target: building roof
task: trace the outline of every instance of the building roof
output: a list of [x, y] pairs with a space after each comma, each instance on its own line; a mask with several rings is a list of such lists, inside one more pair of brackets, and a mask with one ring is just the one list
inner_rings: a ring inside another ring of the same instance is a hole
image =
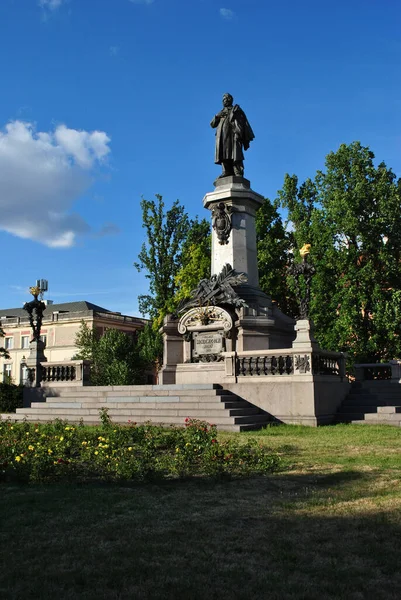
[[[121, 313], [114, 312], [87, 301], [77, 301], [72, 302], [53, 304], [48, 304], [44, 312], [44, 320], [50, 319], [53, 313], [58, 312], [63, 314], [70, 313], [82, 313], [91, 311], [93, 312], [106, 314], [123, 317], [128, 315], [121, 315]], [[26, 311], [21, 307], [16, 308], [0, 309], [0, 319], [11, 318], [27, 318], [28, 316]], [[136, 321], [145, 323], [148, 320], [137, 317], [130, 317], [128, 318]]]

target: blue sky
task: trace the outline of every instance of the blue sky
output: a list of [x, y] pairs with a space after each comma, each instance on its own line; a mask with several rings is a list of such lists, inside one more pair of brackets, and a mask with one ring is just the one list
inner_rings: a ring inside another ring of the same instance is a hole
[[399, 0], [281, 0], [28, 0], [0, 0], [0, 68], [2, 87], [0, 98], [0, 236], [3, 252], [1, 308], [19, 306], [28, 299], [27, 289], [38, 278], [49, 279], [49, 298], [59, 302], [84, 299], [126, 314], [137, 314], [137, 295], [147, 291], [146, 279], [132, 267], [145, 235], [141, 227], [140, 198], [162, 194], [168, 206], [178, 197], [191, 215], [208, 216], [202, 205], [203, 195], [213, 189], [213, 181], [220, 171], [214, 164], [214, 133], [208, 124], [221, 105], [221, 95], [228, 90], [245, 110], [256, 136], [246, 156], [245, 171], [255, 191], [274, 199], [287, 171], [305, 179], [323, 166], [325, 154], [341, 145], [358, 139], [401, 176], [401, 6]]

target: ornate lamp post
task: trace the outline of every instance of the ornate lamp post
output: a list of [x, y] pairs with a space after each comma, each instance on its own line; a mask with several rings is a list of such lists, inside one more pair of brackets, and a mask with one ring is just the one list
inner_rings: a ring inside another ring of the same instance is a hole
[[[302, 258], [302, 262], [297, 264], [292, 264], [289, 270], [290, 274], [294, 276], [297, 300], [299, 305], [299, 317], [295, 325], [296, 337], [293, 343], [293, 347], [303, 352], [311, 350], [319, 350], [319, 346], [314, 337], [313, 330], [314, 330], [313, 323], [309, 317], [309, 312], [311, 285], [312, 276], [315, 274], [316, 270], [312, 264], [308, 262], [308, 256], [310, 252], [311, 244], [305, 244], [300, 250], [300, 254]], [[302, 359], [300, 355], [297, 360], [306, 360], [305, 355]], [[303, 286], [301, 283], [303, 279]]]
[[[293, 263], [289, 269], [290, 274], [294, 277], [296, 289], [296, 294], [299, 307], [299, 319], [304, 320], [310, 319], [309, 318], [310, 293], [312, 276], [315, 274], [316, 270], [314, 266], [308, 262], [308, 256], [310, 253], [311, 244], [305, 244], [299, 251], [302, 258], [302, 262], [297, 264]], [[300, 281], [301, 276], [302, 276], [304, 283], [303, 289], [301, 288]]]
[[40, 387], [42, 371], [41, 363], [47, 361], [44, 353], [45, 343], [40, 339], [40, 335], [44, 311], [46, 307], [45, 303], [39, 299], [39, 295], [42, 295], [44, 290], [39, 284], [29, 289], [34, 298], [31, 302], [24, 304], [23, 309], [28, 312], [29, 320], [33, 335], [30, 344], [30, 353], [26, 363], [28, 369], [30, 385], [34, 387]]

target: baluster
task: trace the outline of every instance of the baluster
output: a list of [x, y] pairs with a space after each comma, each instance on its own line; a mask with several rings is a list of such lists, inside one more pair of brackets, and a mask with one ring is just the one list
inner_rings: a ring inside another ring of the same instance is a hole
[[271, 374], [274, 375], [276, 374], [277, 366], [277, 360], [275, 356], [272, 356], [271, 359]]

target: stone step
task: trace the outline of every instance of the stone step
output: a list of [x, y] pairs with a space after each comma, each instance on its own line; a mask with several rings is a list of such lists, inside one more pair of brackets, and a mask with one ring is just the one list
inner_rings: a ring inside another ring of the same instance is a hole
[[196, 404], [201, 403], [212, 403], [216, 404], [228, 402], [234, 402], [238, 403], [242, 402], [244, 406], [248, 404], [244, 401], [239, 399], [234, 395], [204, 396], [151, 396], [125, 396], [89, 397], [85, 396], [60, 396], [48, 397], [46, 402], [33, 402], [32, 405], [43, 404], [60, 404], [69, 403], [83, 406], [89, 404], [100, 407], [107, 405], [126, 403], [144, 403], [148, 404], [153, 403], [191, 403]]
[[[34, 414], [29, 412], [23, 413], [17, 413], [14, 420], [21, 420], [25, 419], [31, 422], [49, 422], [56, 419], [60, 419], [73, 423], [77, 423], [81, 421], [85, 424], [99, 424], [100, 420], [99, 416], [87, 414], [80, 412], [73, 415], [62, 413], [55, 415], [50, 415], [47, 413]], [[127, 424], [129, 420], [139, 423], [144, 423], [149, 422], [167, 425], [175, 424], [176, 425], [184, 425], [188, 415], [177, 416], [161, 415], [159, 411], [153, 420], [148, 414], [144, 415], [134, 415], [118, 413], [117, 415], [111, 415], [113, 423]], [[216, 416], [213, 420], [213, 424], [219, 428], [223, 425], [257, 425], [262, 426], [268, 422], [268, 416], [264, 415], [250, 415], [248, 416]]]
[[222, 393], [230, 395], [229, 391], [223, 389], [219, 386], [206, 384], [203, 386], [199, 385], [191, 385], [186, 386], [182, 385], [172, 386], [167, 385], [161, 386], [111, 386], [107, 387], [103, 386], [65, 387], [51, 387], [43, 388], [46, 396], [79, 396], [83, 395], [90, 396], [100, 396], [111, 395], [116, 396], [121, 395], [125, 396], [134, 395], [144, 396], [149, 395], [166, 395], [218, 395]]
[[358, 412], [365, 413], [376, 413], [377, 411], [377, 406], [375, 405], [350, 405], [348, 404], [344, 405], [344, 403], [340, 408], [337, 414], [355, 413], [357, 408]]
[[401, 406], [379, 406], [377, 410], [379, 414], [386, 414], [401, 413]]
[[400, 422], [394, 421], [380, 420], [382, 421], [373, 421], [357, 420], [353, 420], [349, 422], [352, 424], [359, 425], [367, 425], [365, 426], [374, 425], [384, 425], [397, 426], [401, 426], [401, 420]]
[[34, 403], [29, 407], [17, 410], [34, 410], [45, 411], [51, 409], [71, 409], [75, 411], [83, 409], [88, 409], [97, 414], [102, 408], [115, 409], [144, 410], [159, 409], [157, 410], [176, 409], [190, 411], [202, 409], [203, 410], [217, 410], [221, 412], [225, 410], [247, 410], [251, 409], [260, 410], [243, 401], [233, 402], [216, 402], [212, 403], [200, 401], [202, 402], [137, 402], [99, 403], [87, 401], [88, 402], [78, 402], [59, 401], [57, 402], [51, 401]]
[[[128, 417], [145, 416], [154, 417], [159, 415], [161, 419], [166, 416], [191, 417], [206, 420], [215, 420], [215, 418], [223, 418], [226, 416], [232, 416], [239, 417], [253, 415], [259, 416], [259, 409], [255, 407], [225, 410], [220, 408], [215, 409], [203, 408], [196, 408], [186, 409], [181, 407], [171, 408], [156, 408], [143, 407], [134, 409], [130, 407], [117, 407], [108, 410], [108, 415], [113, 419], [117, 416]], [[27, 409], [21, 408], [17, 410], [16, 414], [21, 415], [29, 414], [34, 415], [47, 416], [49, 419], [69, 417], [79, 418], [80, 415], [85, 416], [91, 415], [95, 416], [99, 416], [98, 409], [58, 407], [60, 408], [48, 407], [40, 407], [36, 406]]]
[[385, 414], [381, 413], [376, 413], [378, 414], [366, 414], [365, 417], [365, 421], [370, 421], [374, 422], [386, 420], [384, 421], [388, 422], [397, 421], [401, 421], [401, 414], [397, 413], [389, 413]]
[[355, 406], [353, 407], [362, 406], [382, 406], [393, 405], [397, 403], [397, 399], [386, 398], [378, 397], [362, 396], [358, 399], [348, 395], [342, 404], [342, 406]]

